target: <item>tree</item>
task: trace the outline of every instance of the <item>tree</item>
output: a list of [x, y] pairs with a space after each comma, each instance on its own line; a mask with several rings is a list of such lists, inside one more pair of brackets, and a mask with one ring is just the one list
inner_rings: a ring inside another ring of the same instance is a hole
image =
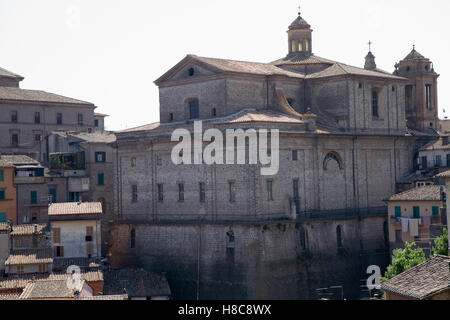
[[393, 253], [392, 264], [388, 267], [384, 277], [382, 279], [383, 282], [393, 278], [398, 275], [410, 269], [415, 266], [420, 264], [426, 261], [425, 255], [422, 249], [417, 247], [416, 243], [411, 243], [405, 242], [405, 249], [396, 249]]
[[434, 255], [442, 255], [447, 256], [449, 255], [448, 240], [448, 233], [446, 228], [444, 228], [443, 231], [443, 235], [436, 239], [435, 239], [433, 248], [432, 249]]

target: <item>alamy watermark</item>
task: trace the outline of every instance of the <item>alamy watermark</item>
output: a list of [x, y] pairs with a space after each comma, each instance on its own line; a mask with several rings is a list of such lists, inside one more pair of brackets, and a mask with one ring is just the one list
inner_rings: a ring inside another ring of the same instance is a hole
[[[171, 141], [175, 142], [179, 142], [172, 150], [171, 156], [172, 162], [176, 165], [184, 164], [189, 165], [193, 164], [198, 165], [204, 164], [209, 165], [218, 164], [216, 165], [251, 164], [261, 164], [261, 175], [266, 176], [272, 176], [277, 174], [279, 170], [279, 129], [271, 129], [270, 132], [266, 129], [249, 129], [244, 131], [243, 129], [226, 129], [225, 134], [220, 130], [215, 128], [209, 129], [203, 132], [202, 121], [195, 121], [193, 139], [188, 129], [176, 129], [172, 134]], [[203, 142], [210, 142], [204, 149]], [[268, 139], [270, 135], [270, 148], [268, 145]]]

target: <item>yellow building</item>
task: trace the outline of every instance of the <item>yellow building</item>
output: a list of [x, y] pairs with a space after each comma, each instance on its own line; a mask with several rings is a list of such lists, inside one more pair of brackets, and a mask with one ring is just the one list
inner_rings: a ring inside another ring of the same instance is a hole
[[432, 245], [435, 239], [443, 229], [442, 208], [444, 208], [446, 187], [441, 186], [425, 186], [412, 189], [392, 196], [387, 200], [389, 216], [389, 239], [391, 251], [398, 248], [403, 248], [405, 242], [414, 242], [423, 249], [427, 256], [430, 254]]
[[15, 178], [15, 167], [10, 161], [6, 159], [2, 159], [3, 156], [0, 156], [0, 223], [8, 220], [12, 221], [13, 224], [17, 224], [17, 212], [16, 189], [14, 180]]

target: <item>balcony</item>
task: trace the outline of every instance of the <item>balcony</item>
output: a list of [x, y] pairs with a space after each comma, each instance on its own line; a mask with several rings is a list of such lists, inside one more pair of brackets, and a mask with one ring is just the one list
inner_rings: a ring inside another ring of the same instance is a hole
[[45, 178], [42, 176], [31, 176], [29, 177], [15, 177], [15, 184], [41, 184], [45, 183]]

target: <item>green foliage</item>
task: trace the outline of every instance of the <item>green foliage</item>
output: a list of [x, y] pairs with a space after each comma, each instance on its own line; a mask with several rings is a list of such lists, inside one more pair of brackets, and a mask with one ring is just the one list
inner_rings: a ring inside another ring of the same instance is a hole
[[426, 261], [425, 255], [422, 249], [417, 247], [416, 243], [411, 243], [405, 242], [405, 249], [396, 249], [393, 253], [392, 264], [388, 267], [384, 277], [382, 279], [382, 283], [410, 269], [415, 266], [420, 264]]
[[264, 231], [270, 230], [269, 226], [268, 225], [264, 225], [263, 228]]
[[296, 223], [295, 226], [296, 229], [300, 229], [302, 227], [302, 223]]
[[443, 231], [443, 235], [440, 237], [436, 239], [435, 239], [433, 248], [432, 249], [434, 255], [442, 255], [446, 256], [450, 255], [448, 245], [448, 233], [446, 228], [444, 228]]

